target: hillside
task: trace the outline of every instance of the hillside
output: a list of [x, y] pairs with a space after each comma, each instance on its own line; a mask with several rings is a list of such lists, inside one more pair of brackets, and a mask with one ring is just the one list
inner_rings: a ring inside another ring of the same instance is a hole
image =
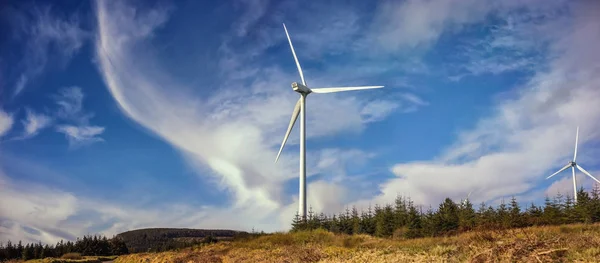
[[535, 227], [497, 231], [468, 232], [454, 237], [424, 238], [404, 240], [397, 240], [377, 238], [365, 235], [337, 235], [321, 230], [281, 234], [273, 234], [239, 240], [222, 242], [174, 251], [155, 253], [144, 253], [121, 256], [114, 263], [135, 262], [600, 262], [600, 224], [586, 225], [578, 224], [574, 225]]
[[117, 237], [124, 241], [130, 253], [146, 252], [151, 251], [163, 251], [185, 246], [187, 244], [194, 243], [209, 242], [212, 238], [220, 240], [230, 239], [236, 236], [246, 234], [247, 232], [230, 230], [222, 230], [174, 228], [148, 228], [129, 231], [118, 234]]

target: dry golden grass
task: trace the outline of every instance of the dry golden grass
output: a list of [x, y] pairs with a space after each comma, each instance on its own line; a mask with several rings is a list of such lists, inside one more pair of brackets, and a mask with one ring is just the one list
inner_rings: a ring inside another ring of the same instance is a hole
[[[99, 263], [114, 260], [117, 256], [82, 256], [77, 253], [69, 253], [70, 255], [64, 256], [60, 258], [54, 258], [50, 257], [42, 259], [37, 259], [25, 261], [23, 262], [27, 263]], [[19, 261], [15, 260], [14, 262], [22, 262], [24, 261]]]
[[471, 232], [452, 237], [397, 240], [376, 238], [364, 235], [351, 236], [334, 234], [320, 230], [296, 233], [277, 233], [251, 239], [227, 242], [162, 253], [141, 253], [119, 257], [114, 263], [145, 262], [600, 262], [600, 224], [593, 225], [576, 225], [526, 228], [513, 230], [497, 231]]

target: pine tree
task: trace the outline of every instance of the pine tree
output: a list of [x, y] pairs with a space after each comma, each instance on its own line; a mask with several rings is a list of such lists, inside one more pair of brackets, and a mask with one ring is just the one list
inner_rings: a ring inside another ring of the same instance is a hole
[[346, 208], [346, 212], [344, 213], [340, 213], [338, 214], [339, 224], [339, 229], [340, 233], [349, 234], [351, 234], [352, 229], [351, 227], [348, 208]]
[[487, 218], [486, 217], [486, 213], [485, 213], [487, 208], [485, 202], [481, 202], [478, 209], [476, 213], [476, 226], [480, 228], [482, 228], [487, 227], [489, 223]]
[[292, 232], [296, 232], [299, 231], [304, 230], [306, 229], [306, 225], [305, 223], [299, 215], [299, 214], [297, 211], [296, 213], [292, 223]]
[[352, 235], [353, 233], [352, 215], [350, 211], [349, 207], [346, 207], [345, 211], [343, 215], [343, 224], [342, 222], [343, 229], [342, 233], [349, 234], [347, 235]]
[[318, 217], [320, 223], [319, 228], [325, 229], [329, 229], [329, 221], [326, 215], [322, 212], [321, 212]]
[[378, 215], [376, 212], [375, 219], [376, 223], [375, 228], [375, 235], [379, 237], [388, 237], [392, 235], [394, 231], [394, 212], [392, 206], [388, 204], [382, 209], [380, 209]]
[[570, 224], [574, 223], [579, 222], [579, 218], [576, 212], [575, 211], [575, 204], [573, 198], [569, 195], [567, 195], [565, 199], [564, 214], [563, 222], [566, 224]]
[[42, 250], [43, 246], [42, 246], [41, 242], [38, 243], [33, 245], [34, 249], [33, 247], [34, 254], [33, 252], [33, 258], [37, 258], [35, 259], [41, 258]]
[[509, 228], [510, 226], [510, 221], [509, 216], [508, 209], [504, 201], [504, 199], [503, 198], [500, 204], [497, 209], [496, 217], [495, 222], [497, 227], [502, 228]]
[[459, 227], [460, 231], [468, 231], [474, 229], [476, 221], [476, 216], [472, 203], [467, 198], [461, 205], [459, 209]]
[[309, 230], [313, 230], [318, 228], [319, 224], [317, 217], [315, 215], [314, 211], [312, 210], [312, 206], [309, 207], [307, 222], [307, 227]]
[[369, 205], [367, 212], [362, 211], [360, 221], [362, 232], [363, 233], [370, 235], [374, 235], [375, 230], [373, 221], [373, 217], [371, 208]]
[[407, 200], [399, 195], [398, 195], [395, 200], [395, 204], [394, 215], [395, 219], [394, 224], [394, 229], [397, 229], [407, 225], [408, 217], [408, 215]]
[[526, 221], [528, 226], [535, 226], [543, 224], [543, 211], [538, 207], [534, 205], [536, 204], [531, 203], [531, 206], [527, 209], [526, 216], [527, 220]]
[[549, 197], [547, 196], [546, 195], [545, 200], [543, 212], [543, 218], [544, 224], [558, 224], [559, 220], [558, 219], [560, 216], [560, 209], [556, 201], [551, 201]]
[[577, 194], [578, 200], [573, 209], [578, 221], [580, 222], [587, 223], [592, 223], [593, 221], [593, 217], [591, 213], [592, 204], [592, 200], [587, 192], [584, 191], [581, 187]]
[[408, 223], [407, 230], [405, 234], [406, 239], [407, 238], [415, 238], [422, 237], [423, 235], [423, 228], [421, 219], [421, 215], [417, 210], [415, 206], [410, 202], [408, 208]]
[[48, 244], [46, 244], [42, 249], [39, 259], [40, 258], [42, 259], [48, 257], [52, 257], [54, 256], [52, 252], [53, 252], [51, 248], [50, 248]]
[[354, 205], [352, 208], [351, 216], [352, 232], [354, 234], [358, 234], [362, 233], [359, 214], [357, 209]]
[[565, 200], [564, 195], [562, 195], [559, 191], [553, 200], [554, 205], [557, 209], [557, 214], [552, 222], [552, 224], [562, 224], [564, 223], [565, 213]]
[[57, 242], [57, 243], [54, 250], [55, 257], [59, 257], [63, 255], [64, 254], [63, 251], [64, 251], [63, 244], [63, 240], [59, 241], [61, 242]]
[[367, 222], [365, 223], [366, 227], [365, 226], [366, 232], [370, 235], [375, 235], [375, 213], [370, 204], [367, 211]]
[[521, 210], [517, 201], [515, 197], [514, 196], [511, 198], [509, 215], [510, 227], [516, 228], [524, 226], [523, 225], [523, 223], [521, 214]]
[[432, 207], [430, 206], [423, 217], [422, 216], [423, 231], [422, 231], [424, 236], [433, 236], [437, 235], [436, 219], [436, 215], [433, 211]]
[[7, 259], [15, 259], [20, 257], [20, 256], [16, 247], [14, 246], [13, 245], [10, 240], [7, 243], [5, 250], [6, 250], [6, 255]]
[[442, 234], [450, 234], [455, 233], [459, 226], [459, 222], [458, 207], [450, 198], [446, 198], [442, 204], [440, 204], [438, 211], [435, 217], [435, 221], [437, 225], [436, 227], [437, 233]]
[[23, 249], [22, 254], [22, 258], [23, 260], [27, 260], [34, 259], [34, 250], [33, 245], [27, 244]]
[[590, 203], [588, 208], [588, 212], [591, 218], [592, 223], [593, 222], [600, 222], [600, 184], [595, 184], [591, 192], [591, 198]]
[[21, 241], [19, 241], [17, 245], [16, 253], [15, 258], [20, 257], [21, 257], [25, 249], [25, 247], [23, 246]]
[[329, 231], [333, 232], [334, 233], [340, 233], [340, 225], [339, 220], [336, 216], [335, 213], [331, 218], [330, 222], [330, 226]]
[[111, 255], [121, 255], [128, 254], [128, 250], [126, 245], [124, 241], [119, 238], [115, 237], [113, 237], [113, 238], [109, 240], [110, 251]]

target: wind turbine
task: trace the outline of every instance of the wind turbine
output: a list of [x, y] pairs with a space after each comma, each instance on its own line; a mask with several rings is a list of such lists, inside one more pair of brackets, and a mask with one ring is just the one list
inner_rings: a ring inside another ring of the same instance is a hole
[[472, 191], [470, 191], [467, 196], [466, 199], [462, 200], [462, 205], [465, 206], [466, 206], [466, 205], [469, 200], [470, 194], [471, 196]]
[[600, 181], [594, 177], [588, 172], [583, 168], [576, 163], [577, 151], [578, 135], [579, 127], [577, 127], [576, 139], [575, 144], [575, 150], [573, 160], [559, 170], [553, 174], [547, 177], [546, 179], [548, 179], [561, 172], [571, 167], [572, 171], [572, 176], [574, 192], [574, 199], [576, 203], [577, 201], [577, 190], [575, 172], [575, 168], [576, 168], [600, 184]]
[[383, 86], [368, 86], [346, 87], [309, 88], [306, 84], [302, 70], [294, 49], [288, 32], [284, 23], [283, 25], [284, 29], [301, 79], [302, 83], [293, 82], [291, 85], [294, 91], [300, 94], [300, 97], [295, 106], [285, 135], [279, 151], [276, 158], [275, 163], [277, 162], [293, 127], [299, 115], [300, 115], [300, 147], [299, 196], [299, 215], [304, 221], [306, 217], [306, 156], [305, 139], [306, 135], [305, 122], [306, 113], [305, 112], [305, 105], [306, 97], [311, 93], [330, 93], [355, 90], [362, 90], [379, 88], [383, 88]]

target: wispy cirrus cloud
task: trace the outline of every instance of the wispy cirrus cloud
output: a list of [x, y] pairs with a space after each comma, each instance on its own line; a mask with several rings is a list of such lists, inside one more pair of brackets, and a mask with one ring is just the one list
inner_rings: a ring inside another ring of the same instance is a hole
[[43, 114], [39, 114], [34, 112], [30, 109], [26, 109], [26, 115], [25, 119], [21, 121], [24, 127], [24, 132], [21, 138], [30, 138], [36, 135], [43, 129], [51, 125], [52, 121], [51, 117]]
[[56, 114], [56, 118], [72, 124], [61, 124], [56, 126], [56, 131], [64, 134], [68, 141], [71, 147], [77, 147], [91, 144], [95, 142], [105, 141], [98, 136], [104, 132], [105, 128], [100, 126], [90, 125], [89, 121], [94, 115], [93, 113], [87, 112], [83, 109], [84, 94], [80, 87], [73, 86], [60, 89], [59, 93], [53, 97], [58, 107]]
[[457, 54], [449, 55], [464, 63], [449, 64], [450, 70], [455, 75], [450, 77], [454, 82], [464, 77], [470, 75], [476, 76], [484, 74], [498, 75], [507, 72], [523, 72], [531, 74], [543, 69], [549, 59], [553, 59], [554, 53], [549, 52], [550, 44], [562, 36], [552, 33], [559, 27], [568, 24], [569, 20], [561, 10], [568, 8], [567, 3], [553, 2], [546, 8], [535, 9], [524, 5], [527, 11], [526, 13], [519, 9], [513, 10], [507, 10], [493, 17], [501, 22], [487, 26], [483, 29], [490, 32], [484, 37], [476, 36], [464, 42]]
[[381, 46], [389, 50], [403, 50], [406, 48], [424, 48], [436, 42], [443, 32], [454, 27], [461, 27], [467, 24], [483, 20], [488, 12], [495, 9], [494, 1], [481, 1], [475, 0], [459, 1], [447, 0], [433, 1], [429, 0], [425, 1], [420, 1], [411, 0], [407, 1], [383, 1], [379, 3], [377, 12], [372, 28], [375, 37]]
[[[41, 113], [37, 113], [32, 109], [28, 107], [25, 108], [25, 116], [21, 121], [23, 128], [22, 134], [9, 139], [12, 140], [18, 140], [29, 139], [35, 136], [42, 130], [56, 123], [55, 130], [65, 135], [71, 147], [77, 147], [103, 141], [99, 136], [104, 132], [105, 128], [103, 127], [90, 124], [90, 120], [94, 115], [93, 113], [84, 111], [83, 104], [84, 94], [79, 87], [74, 86], [60, 89], [58, 94], [51, 96], [58, 107], [56, 110], [48, 114]], [[12, 116], [5, 113], [4, 119], [5, 127], [12, 126]]]
[[19, 95], [25, 88], [25, 87], [46, 70], [49, 61], [51, 60], [53, 65], [65, 65], [70, 59], [83, 45], [89, 33], [81, 28], [79, 16], [75, 14], [65, 17], [56, 12], [50, 5], [41, 5], [35, 4], [24, 12], [14, 9], [9, 9], [14, 11], [7, 18], [12, 19], [12, 22], [14, 31], [12, 35], [18, 40], [26, 43], [22, 47], [22, 58], [16, 65], [15, 70], [21, 70], [14, 82], [14, 88], [12, 92], [13, 98]]
[[12, 115], [0, 109], [0, 137], [1, 137], [7, 133], [12, 127], [14, 121]]
[[54, 95], [53, 97], [58, 107], [56, 114], [57, 118], [59, 118], [70, 121], [83, 124], [88, 123], [89, 119], [93, 117], [93, 114], [84, 112], [83, 107], [83, 103], [84, 95], [80, 87], [73, 86], [71, 87], [66, 87], [59, 90], [58, 94]]
[[91, 143], [105, 141], [98, 136], [104, 132], [105, 127], [93, 126], [84, 126], [62, 125], [57, 126], [57, 131], [64, 134], [69, 142], [70, 146], [75, 147], [91, 144]]

